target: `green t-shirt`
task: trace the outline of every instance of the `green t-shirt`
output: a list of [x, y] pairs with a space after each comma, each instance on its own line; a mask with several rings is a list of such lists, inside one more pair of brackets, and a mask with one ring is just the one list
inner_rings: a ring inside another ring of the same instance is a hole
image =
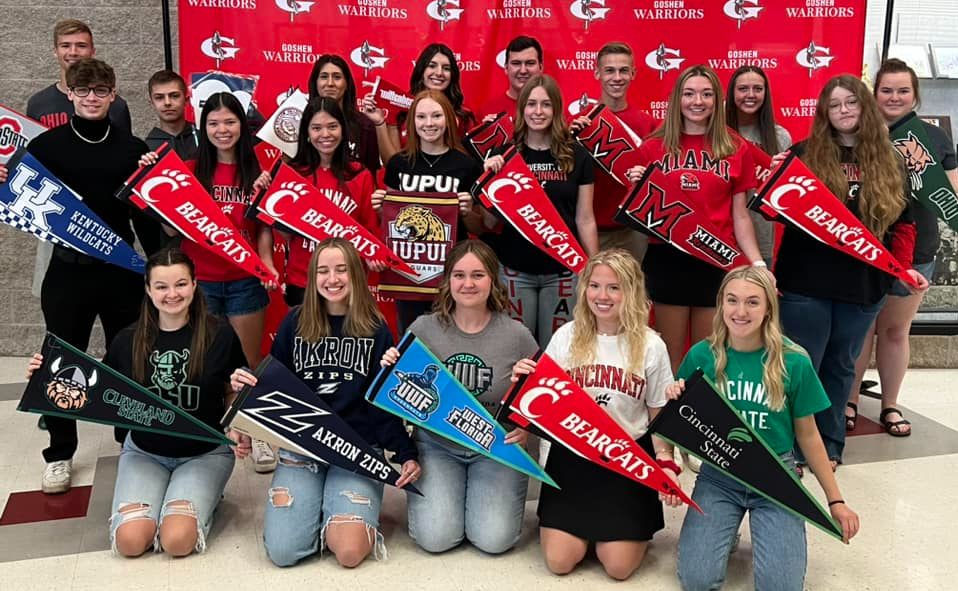
[[[794, 448], [794, 419], [814, 414], [829, 407], [830, 403], [808, 356], [803, 350], [785, 350], [785, 408], [777, 413], [769, 408], [763, 381], [763, 362], [764, 348], [753, 352], [739, 352], [727, 347], [726, 385], [717, 384], [721, 392], [777, 455], [785, 453]], [[699, 367], [710, 380], [715, 379], [715, 360], [707, 341], [700, 341], [689, 350], [677, 373], [677, 378], [687, 379]]]

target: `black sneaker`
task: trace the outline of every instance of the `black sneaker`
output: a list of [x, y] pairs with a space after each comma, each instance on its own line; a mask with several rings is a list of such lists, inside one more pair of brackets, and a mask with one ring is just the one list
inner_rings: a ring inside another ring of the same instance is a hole
[[38, 420], [37, 425], [38, 429], [43, 430], [47, 430], [47, 427], [45, 421], [45, 416], [41, 415]]

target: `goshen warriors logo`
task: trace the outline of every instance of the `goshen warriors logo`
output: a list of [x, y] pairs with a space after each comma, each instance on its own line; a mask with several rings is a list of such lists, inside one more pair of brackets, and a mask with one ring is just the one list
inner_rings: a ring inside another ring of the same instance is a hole
[[741, 29], [743, 22], [752, 19], [757, 19], [760, 12], [765, 8], [759, 5], [759, 0], [728, 0], [723, 6], [723, 11], [725, 15], [732, 19], [737, 21], [737, 28]]
[[316, 3], [313, 1], [289, 0], [275, 0], [275, 3], [278, 8], [290, 14], [290, 23], [293, 23], [294, 17], [300, 14], [309, 13], [311, 7]]
[[447, 24], [452, 20], [460, 21], [464, 9], [460, 8], [460, 0], [433, 0], [426, 5], [426, 12], [429, 17], [440, 22], [440, 30], [442, 31]]
[[19, 121], [12, 118], [2, 117], [0, 120], [0, 156], [5, 157], [11, 157], [17, 149], [27, 145], [28, 139], [22, 133], [22, 128]]
[[600, 119], [594, 131], [587, 136], [580, 136], [579, 140], [606, 172], [612, 174], [615, 163], [622, 154], [633, 151], [632, 145], [623, 137], [617, 137], [613, 139], [614, 128], [607, 120]]
[[441, 275], [448, 250], [450, 246], [451, 225], [444, 222], [437, 214], [427, 207], [416, 204], [403, 207], [393, 221], [389, 222], [388, 228], [393, 250], [399, 257], [407, 262], [419, 274], [414, 277], [404, 273], [410, 279], [421, 284]]
[[687, 240], [687, 244], [704, 254], [714, 261], [723, 268], [727, 268], [739, 253], [731, 246], [712, 233], [698, 225], [696, 230]]
[[607, 14], [612, 9], [605, 7], [605, 0], [574, 0], [570, 6], [570, 12], [577, 18], [584, 21], [585, 30], [587, 31], [593, 20], [605, 19]]
[[395, 374], [399, 380], [399, 384], [388, 392], [388, 397], [399, 406], [421, 421], [426, 421], [429, 417], [439, 406], [439, 394], [434, 384], [440, 370], [438, 366], [430, 364], [424, 368], [422, 373], [402, 372], [397, 370]]
[[598, 100], [589, 97], [587, 92], [583, 92], [577, 101], [570, 101], [567, 110], [570, 115], [586, 114], [590, 110], [592, 106], [598, 103]]
[[648, 53], [645, 57], [645, 62], [648, 67], [658, 71], [660, 80], [662, 80], [666, 72], [670, 70], [678, 70], [686, 59], [681, 56], [680, 50], [666, 47], [664, 43], [661, 43], [658, 48]]
[[799, 51], [796, 55], [796, 60], [798, 64], [808, 69], [810, 78], [817, 69], [825, 68], [830, 65], [835, 56], [830, 55], [830, 48], [817, 46], [813, 41], [806, 47]]
[[47, 384], [46, 394], [49, 401], [58, 409], [68, 411], [78, 411], [86, 407], [89, 401], [87, 391], [97, 383], [98, 378], [96, 369], [92, 370], [90, 376], [86, 375], [82, 369], [76, 366], [61, 367], [63, 357], [57, 357], [50, 366], [50, 371], [53, 377]]
[[918, 190], [922, 189], [923, 185], [922, 177], [927, 168], [936, 164], [934, 157], [913, 132], [909, 131], [906, 137], [895, 139], [891, 142], [903, 158], [909, 173], [913, 189]]
[[236, 55], [240, 48], [236, 47], [234, 38], [222, 36], [219, 31], [215, 31], [212, 36], [201, 43], [201, 50], [203, 54], [214, 59], [216, 63], [216, 67], [219, 68], [223, 60], [230, 59], [235, 59]]
[[645, 188], [646, 194], [635, 207], [627, 211], [628, 215], [644, 226], [658, 237], [669, 242], [673, 242], [672, 233], [681, 218], [691, 213], [691, 208], [679, 201], [667, 204], [665, 200], [666, 196], [662, 188], [649, 181]]
[[364, 69], [364, 74], [367, 78], [371, 69], [384, 68], [386, 64], [391, 58], [385, 56], [385, 49], [373, 46], [366, 40], [358, 47], [352, 50], [350, 54], [350, 58], [354, 64]]

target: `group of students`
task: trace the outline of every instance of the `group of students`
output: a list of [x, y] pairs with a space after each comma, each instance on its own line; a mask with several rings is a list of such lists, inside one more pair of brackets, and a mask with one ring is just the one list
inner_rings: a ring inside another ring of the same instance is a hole
[[[814, 241], [795, 228], [786, 227], [776, 254], [769, 225], [750, 216], [745, 199], [757, 187], [749, 140], [780, 162], [792, 139], [774, 120], [768, 78], [759, 68], [747, 66], [732, 74], [726, 97], [715, 71], [695, 65], [679, 74], [662, 124], [632, 114], [625, 97], [635, 70], [629, 46], [611, 42], [599, 52], [596, 71], [604, 102], [642, 136], [641, 161], [661, 163], [666, 174], [691, 175], [689, 196], [725, 235], [734, 239], [752, 264], [726, 274], [672, 248], [614, 224], [610, 216], [624, 195], [571, 137], [583, 119], [565, 120], [561, 89], [542, 69], [542, 49], [534, 39], [519, 36], [506, 49], [509, 90], [476, 116], [465, 108], [455, 56], [442, 44], [429, 45], [415, 62], [410, 87], [416, 98], [400, 125], [390, 125], [369, 95], [359, 101], [347, 62], [335, 54], [318, 57], [307, 82], [310, 92], [291, 165], [314, 184], [339, 192], [338, 206], [378, 235], [384, 190], [418, 191], [427, 184], [460, 195], [461, 241], [449, 252], [440, 289], [431, 303], [398, 301], [400, 331], [412, 330], [455, 373], [457, 355], [470, 354], [488, 369], [471, 391], [490, 410], [520, 375], [534, 371], [533, 353], [543, 348], [675, 478], [681, 470], [668, 443], [648, 434], [648, 424], [698, 367], [725, 392], [743, 382], [764, 393], [761, 400], [729, 399], [737, 409], [765, 419], [752, 425], [784, 462], [813, 471], [847, 540], [858, 531], [858, 517], [844, 503], [833, 473], [842, 458], [856, 358], [877, 326], [885, 425], [891, 435], [905, 435], [908, 425], [893, 403], [907, 363], [907, 327], [921, 298], [884, 273]], [[362, 396], [379, 367], [395, 363], [399, 352], [368, 288], [368, 272], [379, 270], [342, 239], [313, 242], [281, 235], [289, 243], [284, 295], [291, 308], [273, 341], [271, 354], [312, 387], [357, 431], [401, 465], [400, 487], [414, 482], [425, 496], [408, 495], [409, 534], [425, 551], [443, 552], [467, 540], [489, 554], [505, 553], [520, 539], [528, 477], [420, 429], [409, 438], [401, 421], [368, 404]], [[268, 288], [187, 241], [157, 249], [148, 259], [145, 278], [58, 247], [44, 281], [42, 305], [48, 329], [84, 350], [96, 314], [107, 332], [107, 363], [146, 386], [155, 385], [153, 359], [174, 350], [184, 379], [169, 400], [214, 427], [237, 391], [256, 380], [246, 368], [257, 365]], [[918, 78], [899, 60], [888, 60], [877, 75], [874, 96], [857, 77], [837, 75], [822, 88], [809, 138], [790, 148], [901, 261], [924, 288], [937, 243], [937, 225], [913, 200], [886, 126], [917, 106]], [[205, 549], [212, 516], [237, 458], [248, 456], [254, 443], [232, 430], [233, 448], [138, 432], [124, 434], [110, 533], [115, 552], [134, 557], [152, 548], [180, 556]], [[543, 462], [562, 490], [543, 487], [538, 509], [542, 552], [552, 573], [567, 574], [583, 559], [591, 543], [609, 576], [625, 580], [639, 567], [653, 534], [664, 526], [662, 505], [679, 503], [552, 446]], [[387, 554], [378, 523], [384, 485], [282, 449], [268, 496], [264, 535], [269, 560], [286, 567], [328, 547], [344, 567]], [[706, 465], [692, 495], [705, 514], [687, 513], [678, 548], [678, 576], [685, 589], [718, 589], [744, 512], [750, 513], [757, 588], [801, 589], [806, 568], [803, 521]], [[129, 242], [137, 213], [116, 201], [111, 194], [137, 166], [155, 161], [155, 154], [107, 116], [116, 96], [112, 68], [88, 57], [68, 66], [64, 82], [76, 112], [69, 122], [36, 138], [27, 148]], [[514, 143], [590, 259], [577, 278], [472, 199], [468, 191], [482, 171], [503, 166], [500, 154], [478, 163], [463, 150], [461, 137], [470, 125], [504, 108], [514, 117]], [[270, 265], [274, 233], [242, 216], [254, 191], [270, 182], [256, 161], [247, 113], [231, 94], [209, 96], [192, 136], [197, 144], [190, 168]], [[43, 452], [48, 464], [70, 461], [77, 440], [59, 441], [68, 420], [49, 418], [51, 447]], [[367, 358], [342, 365], [335, 355], [317, 355], [348, 339], [361, 342]], [[939, 141], [939, 157], [956, 185], [954, 151]], [[506, 442], [525, 446], [527, 433], [512, 428]], [[600, 383], [587, 377], [614, 373], [629, 378]], [[643, 175], [641, 165], [628, 172], [633, 182]]]

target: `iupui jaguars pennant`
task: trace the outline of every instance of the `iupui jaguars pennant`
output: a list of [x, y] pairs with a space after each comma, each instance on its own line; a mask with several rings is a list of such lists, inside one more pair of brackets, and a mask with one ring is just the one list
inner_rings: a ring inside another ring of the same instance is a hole
[[629, 169], [640, 164], [638, 157], [638, 148], [642, 142], [641, 138], [602, 103], [592, 106], [587, 115], [590, 121], [589, 125], [573, 133], [576, 141], [584, 147], [601, 169], [610, 175], [623, 186], [630, 187], [631, 183], [626, 174]]
[[463, 142], [479, 160], [483, 161], [493, 154], [500, 151], [512, 143], [514, 128], [513, 119], [504, 111], [497, 114], [492, 120], [481, 123], [466, 133], [463, 138]]

